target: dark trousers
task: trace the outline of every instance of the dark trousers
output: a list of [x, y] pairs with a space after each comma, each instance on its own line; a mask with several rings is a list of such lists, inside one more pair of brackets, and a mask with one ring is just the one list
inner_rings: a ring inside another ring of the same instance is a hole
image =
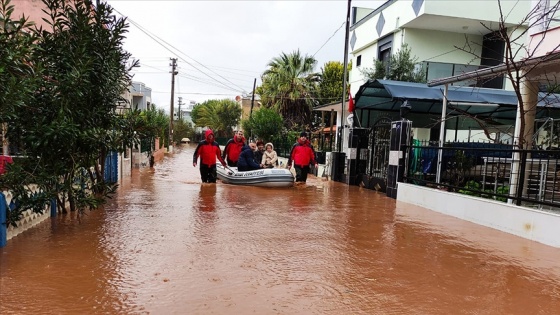
[[228, 158], [226, 158], [227, 165], [230, 167], [237, 167], [237, 160], [236, 162], [232, 161]]
[[217, 175], [216, 165], [210, 165], [200, 164], [200, 170], [201, 178], [203, 183], [216, 183]]
[[309, 173], [311, 167], [307, 166], [294, 165], [295, 170], [296, 174], [296, 182], [306, 182], [308, 173]]

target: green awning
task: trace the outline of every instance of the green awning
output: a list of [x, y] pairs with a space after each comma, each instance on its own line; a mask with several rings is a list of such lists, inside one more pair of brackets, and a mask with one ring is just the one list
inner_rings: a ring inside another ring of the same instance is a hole
[[[361, 86], [354, 98], [356, 109], [392, 112], [399, 112], [401, 105], [406, 99], [411, 106], [411, 113], [418, 114], [441, 114], [444, 94], [444, 86], [429, 87], [423, 83], [418, 83], [384, 80], [370, 80]], [[502, 120], [515, 120], [518, 101], [514, 91], [472, 87], [448, 86], [448, 115], [471, 115], [481, 119]], [[537, 112], [537, 118], [553, 116], [560, 117], [560, 95], [540, 93]]]

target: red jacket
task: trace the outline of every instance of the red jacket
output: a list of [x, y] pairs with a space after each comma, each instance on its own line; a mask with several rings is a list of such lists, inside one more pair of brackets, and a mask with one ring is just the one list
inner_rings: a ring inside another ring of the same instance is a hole
[[303, 141], [299, 140], [292, 148], [287, 164], [289, 166], [293, 164], [303, 167], [307, 166], [311, 164], [318, 164], [315, 160], [315, 153], [309, 141], [307, 140]]
[[233, 162], [237, 162], [239, 158], [239, 156], [245, 143], [245, 139], [244, 137], [238, 138], [236, 134], [235, 136], [226, 143], [222, 157], [223, 158], [225, 159], [227, 155], [227, 159]]
[[209, 136], [214, 134], [210, 129], [205, 132], [205, 140], [201, 141], [198, 145], [194, 153], [193, 158], [193, 163], [196, 163], [199, 156], [200, 156], [200, 163], [208, 166], [212, 166], [216, 164], [217, 159], [225, 166], [226, 164], [221, 156], [221, 151], [217, 142], [209, 140]]

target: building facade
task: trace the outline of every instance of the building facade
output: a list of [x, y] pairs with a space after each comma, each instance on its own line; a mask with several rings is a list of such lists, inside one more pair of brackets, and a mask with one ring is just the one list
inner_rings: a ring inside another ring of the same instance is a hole
[[131, 105], [133, 109], [146, 110], [150, 108], [151, 102], [151, 95], [152, 89], [144, 84], [145, 83], [133, 81], [130, 87]]
[[183, 98], [179, 97], [179, 105], [177, 111], [174, 115], [177, 119], [181, 119], [186, 122], [191, 124], [193, 123], [192, 116], [192, 112], [194, 108], [196, 105], [196, 101], [192, 100], [191, 100], [186, 103], [182, 103], [182, 99]]
[[[505, 43], [495, 39], [494, 33], [500, 29], [500, 20], [503, 20], [512, 38], [518, 37], [517, 42], [525, 43], [526, 37], [527, 22], [523, 22], [530, 9], [530, 3], [525, 1], [474, 0], [462, 1], [415, 0], [391, 0], [374, 10], [354, 8], [352, 12], [352, 25], [350, 29], [350, 40], [351, 56], [353, 67], [350, 75], [351, 91], [354, 95], [367, 79], [362, 73], [364, 68], [372, 68], [375, 60], [386, 61], [406, 43], [412, 54], [425, 69], [427, 81], [439, 78], [448, 77], [486, 67], [498, 65], [503, 61]], [[478, 82], [474, 80], [456, 83], [462, 85], [512, 89], [503, 78]], [[499, 4], [503, 13], [500, 14]]]
[[[509, 37], [513, 39], [511, 47], [516, 55], [515, 60], [521, 60], [525, 53], [520, 53], [528, 38], [528, 18], [531, 8], [530, 1], [478, 0], [440, 1], [436, 0], [391, 0], [374, 10], [353, 7], [350, 34], [351, 57], [353, 66], [350, 74], [351, 92], [354, 96], [367, 79], [363, 72], [368, 69], [373, 69], [376, 59], [386, 64], [392, 56], [406, 45], [418, 64], [418, 70], [423, 69], [426, 82], [441, 78], [446, 78], [502, 64], [507, 53], [506, 42], [500, 37], [498, 32], [505, 28]], [[489, 78], [472, 79], [452, 83], [451, 85], [512, 90], [513, 86], [504, 74]], [[414, 133], [416, 138], [422, 140], [438, 140], [440, 131], [438, 125], [429, 123], [433, 119], [427, 117], [415, 117]], [[483, 141], [487, 139], [485, 133], [469, 122], [454, 134], [448, 134], [450, 140], [457, 138], [467, 141]], [[399, 119], [378, 111], [369, 111], [360, 115], [361, 119], [374, 123], [383, 119]], [[511, 132], [511, 127], [494, 131], [501, 133]]]
[[235, 99], [241, 107], [242, 109], [241, 117], [240, 122], [238, 128], [239, 130], [241, 127], [241, 121], [249, 118], [254, 111], [260, 108], [261, 104], [259, 95], [255, 95], [255, 97], [254, 102], [252, 96], [253, 95], [245, 95], [243, 96], [237, 96]]

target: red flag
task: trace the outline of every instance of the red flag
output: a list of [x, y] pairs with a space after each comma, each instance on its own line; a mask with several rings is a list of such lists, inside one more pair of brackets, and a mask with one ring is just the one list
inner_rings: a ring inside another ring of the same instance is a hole
[[351, 114], [355, 109], [355, 107], [353, 99], [351, 94], [349, 90], [348, 108], [348, 110]]

